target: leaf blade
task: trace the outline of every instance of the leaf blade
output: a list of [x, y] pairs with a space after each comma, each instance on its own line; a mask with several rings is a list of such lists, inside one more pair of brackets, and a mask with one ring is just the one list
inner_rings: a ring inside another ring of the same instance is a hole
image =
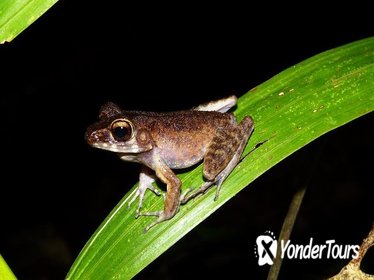
[[[143, 233], [143, 228], [153, 220], [145, 217], [134, 219], [134, 206], [129, 211], [126, 207], [130, 192], [126, 195], [107, 218], [85, 247], [68, 274], [68, 279], [94, 278], [131, 278], [237, 193], [255, 179], [284, 158], [325, 133], [358, 117], [374, 110], [374, 38], [368, 38], [320, 54], [289, 68], [240, 97], [235, 114], [240, 121], [247, 113], [255, 119], [255, 130], [244, 152], [245, 156], [257, 143], [267, 140], [264, 144], [243, 159], [223, 184], [219, 200], [214, 202], [214, 191], [210, 191], [203, 196], [197, 198], [181, 208], [178, 214], [171, 220], [158, 225], [147, 233]], [[183, 183], [183, 188], [202, 184], [202, 168], [200, 164], [196, 169], [179, 175]], [[162, 209], [162, 199], [148, 192], [146, 195], [144, 209], [151, 211]]]
[[2, 0], [0, 3], [0, 44], [11, 41], [43, 14], [59, 0]]
[[17, 279], [11, 270], [2, 256], [1, 254], [0, 256], [0, 279], [5, 280], [13, 280]]

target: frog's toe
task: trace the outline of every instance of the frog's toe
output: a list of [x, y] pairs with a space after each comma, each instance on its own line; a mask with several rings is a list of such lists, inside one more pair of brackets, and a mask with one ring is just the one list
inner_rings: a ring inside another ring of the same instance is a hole
[[158, 224], [164, 221], [171, 219], [174, 215], [170, 213], [168, 213], [164, 211], [158, 211], [156, 212], [149, 212], [141, 213], [142, 216], [157, 216], [158, 218], [153, 222], [147, 226], [144, 230], [144, 232], [146, 232], [153, 227]]
[[194, 190], [192, 189], [194, 188], [190, 187], [188, 188], [181, 194], [180, 199], [180, 203], [182, 204], [186, 203], [188, 199], [186, 200], [188, 194], [192, 192]]
[[128, 208], [130, 208], [133, 202], [138, 198], [139, 198], [139, 203], [136, 212], [136, 217], [140, 216], [139, 215], [140, 210], [142, 207], [143, 202], [146, 190], [149, 189], [157, 195], [161, 195], [161, 193], [155, 188], [150, 184], [149, 185], [143, 184], [145, 185], [141, 184], [143, 185], [139, 185], [128, 204]]
[[186, 192], [188, 193], [183, 194], [183, 198], [181, 200], [181, 204], [185, 204], [186, 203], [190, 200], [200, 195], [205, 193], [210, 187], [216, 183], [215, 181], [207, 181], [200, 187], [192, 191], [192, 189], [188, 189]]
[[162, 217], [164, 216], [163, 213], [165, 212], [161, 211], [157, 211], [153, 212], [140, 212], [139, 211], [138, 216], [154, 216], [158, 217], [155, 222], [152, 223], [147, 226], [144, 230], [144, 232], [146, 232], [151, 228], [162, 221], [163, 221]]
[[156, 216], [158, 217], [162, 215], [163, 211], [155, 211], [153, 212], [139, 212], [139, 216]]
[[129, 201], [127, 206], [129, 207], [127, 208], [130, 208], [133, 202], [140, 196], [140, 191], [138, 187], [134, 193], [130, 195], [130, 197], [132, 196], [131, 200]]
[[150, 184], [148, 185], [147, 186], [148, 190], [149, 189], [157, 195], [160, 196], [161, 194], [162, 193], [151, 184]]
[[135, 214], [135, 218], [138, 219], [139, 217], [140, 215], [141, 217], [141, 212], [140, 211], [141, 207], [139, 204], [138, 207], [136, 210]]

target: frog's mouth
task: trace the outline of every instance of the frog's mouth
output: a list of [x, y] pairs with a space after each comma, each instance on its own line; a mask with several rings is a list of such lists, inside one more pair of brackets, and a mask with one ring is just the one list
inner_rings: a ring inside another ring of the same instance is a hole
[[150, 145], [147, 147], [134, 146], [128, 145], [129, 143], [121, 144], [102, 142], [104, 143], [95, 143], [89, 144], [93, 147], [113, 152], [117, 153], [126, 154], [136, 154], [148, 151], [152, 149], [152, 146]]
[[94, 133], [85, 138], [87, 142], [92, 147], [117, 153], [126, 154], [136, 154], [148, 151], [152, 149], [152, 147], [151, 143], [147, 144], [148, 145], [139, 145], [136, 141], [135, 137], [131, 138], [131, 139], [125, 142], [111, 141], [107, 141], [108, 138], [100, 139], [96, 133]]

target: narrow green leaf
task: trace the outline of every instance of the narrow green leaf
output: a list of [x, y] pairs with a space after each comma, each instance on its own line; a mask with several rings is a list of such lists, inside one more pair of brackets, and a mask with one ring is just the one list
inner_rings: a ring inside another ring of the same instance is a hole
[[[136, 186], [129, 192], [113, 210], [85, 246], [73, 265], [68, 275], [68, 279], [116, 279], [131, 278], [232, 197], [267, 170], [289, 155], [325, 133], [369, 112], [374, 111], [374, 38], [368, 38], [322, 53], [293, 66], [248, 92], [239, 99], [235, 114], [240, 121], [245, 115], [251, 115], [255, 122], [255, 130], [244, 152], [245, 157], [224, 183], [218, 201], [213, 201], [215, 189], [181, 207], [179, 213], [171, 220], [158, 225], [145, 234], [143, 231], [145, 226], [152, 222], [154, 218], [146, 217], [134, 218], [136, 205], [127, 210], [129, 195], [134, 191]], [[189, 186], [198, 187], [202, 182], [202, 165], [195, 169], [180, 175], [184, 190]], [[163, 206], [163, 199], [148, 191], [145, 200], [144, 209], [148, 211], [160, 210]], [[259, 143], [266, 142], [248, 155], [249, 151]]]
[[15, 280], [16, 278], [15, 276], [5, 261], [1, 255], [0, 256], [0, 279], [3, 280]]
[[30, 25], [44, 13], [54, 4], [59, 0], [0, 0], [0, 43], [9, 42]]

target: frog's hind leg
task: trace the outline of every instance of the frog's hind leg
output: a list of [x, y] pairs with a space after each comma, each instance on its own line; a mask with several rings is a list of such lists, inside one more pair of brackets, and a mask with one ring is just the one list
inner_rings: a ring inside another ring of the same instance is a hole
[[199, 111], [215, 111], [223, 113], [228, 111], [230, 109], [236, 105], [237, 99], [234, 95], [218, 100], [202, 104], [193, 108], [192, 109], [192, 110]]
[[207, 180], [201, 187], [193, 191], [188, 191], [181, 196], [181, 203], [183, 204], [187, 202], [191, 199], [207, 191], [213, 184], [217, 184], [217, 189], [215, 197], [216, 201], [218, 198], [220, 189], [223, 182], [228, 176], [239, 162], [242, 153], [253, 130], [253, 120], [247, 115], [238, 125], [228, 129], [222, 129], [218, 131], [216, 136], [213, 139], [204, 158], [204, 176]]
[[164, 183], [167, 185], [167, 190], [166, 195], [164, 198], [164, 209], [160, 211], [150, 212], [140, 212], [139, 215], [142, 216], [156, 216], [157, 218], [156, 220], [145, 228], [145, 232], [154, 226], [164, 221], [172, 218], [178, 212], [180, 204], [180, 193], [181, 181], [174, 173], [165, 163], [161, 158], [155, 156], [154, 161], [158, 163], [155, 167], [156, 176]]

